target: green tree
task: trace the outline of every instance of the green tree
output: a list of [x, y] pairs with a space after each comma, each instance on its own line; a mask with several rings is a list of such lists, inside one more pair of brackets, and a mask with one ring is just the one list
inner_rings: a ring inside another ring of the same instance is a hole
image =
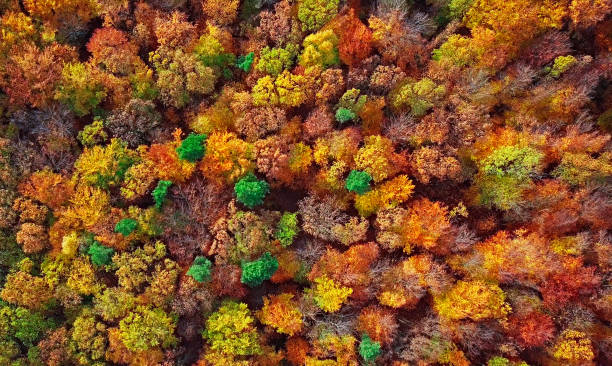
[[98, 266], [106, 265], [110, 263], [112, 259], [113, 253], [114, 255], [114, 250], [103, 245], [99, 242], [94, 240], [92, 246], [91, 244], [87, 252], [90, 257], [91, 262], [95, 265]]
[[245, 72], [249, 72], [254, 61], [254, 52], [250, 52], [249, 54], [242, 56], [238, 57], [236, 61], [236, 67], [244, 71]]
[[347, 178], [345, 186], [347, 190], [355, 192], [360, 195], [364, 194], [370, 190], [370, 182], [372, 181], [372, 177], [367, 172], [363, 171], [356, 170], [352, 170]]
[[247, 207], [252, 208], [261, 204], [262, 204], [265, 197], [269, 191], [269, 186], [267, 182], [263, 180], [258, 180], [253, 173], [249, 173], [236, 183], [234, 188], [238, 201], [242, 203]]
[[262, 282], [269, 279], [276, 271], [279, 265], [277, 259], [267, 252], [255, 261], [247, 262], [243, 262], [241, 266], [242, 268], [241, 282], [251, 287], [256, 287], [262, 284]]
[[135, 220], [130, 218], [126, 218], [121, 220], [116, 224], [114, 231], [120, 233], [124, 236], [127, 236], [133, 232], [138, 226], [138, 221]]
[[212, 262], [208, 259], [202, 256], [197, 256], [193, 262], [192, 266], [189, 269], [186, 274], [194, 278], [196, 281], [201, 283], [210, 281], [211, 277], [212, 267]]
[[291, 68], [294, 59], [298, 52], [298, 47], [293, 44], [289, 44], [284, 48], [274, 48], [266, 47], [261, 50], [258, 62], [256, 66], [256, 70], [275, 76], [279, 75], [283, 70]]
[[204, 143], [207, 139], [207, 135], [201, 134], [190, 133], [188, 137], [183, 140], [181, 144], [176, 150], [180, 159], [185, 160], [192, 162], [196, 162], [204, 157], [206, 150]]
[[155, 189], [153, 190], [152, 195], [154, 199], [156, 207], [160, 210], [167, 195], [168, 189], [172, 184], [171, 181], [164, 180], [160, 180], [157, 185]]
[[361, 342], [359, 346], [359, 353], [364, 360], [369, 364], [372, 364], [375, 359], [381, 354], [381, 345], [377, 342], [373, 341], [368, 335], [364, 334], [362, 338]]
[[349, 109], [341, 107], [337, 110], [335, 115], [336, 121], [337, 121], [342, 124], [352, 120], [355, 119], [356, 115], [354, 112]]

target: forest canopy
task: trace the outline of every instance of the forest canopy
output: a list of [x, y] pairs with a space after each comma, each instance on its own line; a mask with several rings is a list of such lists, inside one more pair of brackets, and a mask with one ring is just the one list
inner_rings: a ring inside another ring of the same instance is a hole
[[360, 365], [419, 366], [612, 366], [612, 0], [0, 0], [0, 366], [356, 366]]

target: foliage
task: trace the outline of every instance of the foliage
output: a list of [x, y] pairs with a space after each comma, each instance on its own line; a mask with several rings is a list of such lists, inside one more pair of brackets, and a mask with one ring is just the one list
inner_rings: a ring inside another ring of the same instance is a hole
[[351, 288], [339, 285], [334, 280], [322, 275], [314, 280], [315, 286], [312, 290], [313, 299], [317, 306], [326, 312], [335, 312], [339, 310], [348, 297], [353, 291]]
[[172, 185], [172, 181], [160, 180], [157, 185], [155, 189], [153, 190], [152, 195], [154, 199], [156, 207], [159, 209], [161, 209], [168, 192], [168, 188]]
[[251, 208], [262, 204], [265, 197], [269, 192], [269, 184], [263, 180], [258, 180], [253, 173], [249, 173], [242, 178], [235, 184], [234, 189], [238, 201]]
[[359, 354], [366, 362], [370, 363], [374, 361], [381, 353], [381, 347], [379, 343], [371, 340], [369, 336], [364, 334], [360, 343], [359, 348]]
[[370, 190], [370, 183], [372, 178], [367, 172], [355, 170], [352, 170], [347, 177], [345, 186], [347, 190], [355, 192], [360, 195], [364, 194]]
[[355, 119], [356, 115], [354, 112], [349, 109], [342, 107], [337, 110], [335, 116], [337, 122], [341, 123], [341, 124], [352, 120]]
[[211, 349], [217, 352], [230, 355], [251, 355], [260, 354], [262, 351], [257, 330], [254, 325], [254, 320], [246, 304], [229, 301], [223, 304], [206, 320], [206, 327], [203, 333], [203, 337], [209, 342]]
[[333, 17], [338, 12], [338, 0], [305, 0], [300, 2], [298, 10], [298, 18], [302, 23], [302, 30], [315, 31], [319, 29]]
[[300, 331], [303, 325], [302, 314], [300, 311], [296, 302], [292, 300], [294, 296], [294, 294], [284, 293], [279, 295], [264, 298], [264, 305], [261, 310], [257, 315], [260, 320], [263, 324], [271, 326], [275, 328], [277, 332], [291, 336]]
[[124, 236], [128, 236], [138, 228], [138, 221], [134, 219], [128, 218], [127, 218], [120, 220], [115, 226], [115, 227], [114, 231], [120, 233]]
[[251, 52], [246, 55], [238, 57], [236, 61], [236, 67], [237, 67], [245, 72], [249, 72], [254, 61], [254, 56], [255, 58], [254, 52]]
[[503, 318], [509, 313], [510, 309], [509, 305], [505, 303], [505, 294], [497, 285], [489, 284], [479, 281], [470, 282], [458, 281], [456, 285], [447, 293], [440, 297], [435, 299], [434, 307], [440, 316], [453, 320], [459, 320], [468, 318], [475, 320]]
[[55, 98], [68, 105], [79, 116], [83, 116], [92, 112], [102, 101], [107, 96], [107, 92], [102, 84], [97, 81], [93, 78], [89, 76], [90, 72], [83, 63], [69, 63], [64, 66], [62, 73], [62, 79], [56, 91]]
[[279, 265], [277, 259], [268, 252], [266, 252], [257, 260], [249, 262], [243, 262], [241, 265], [242, 269], [241, 282], [251, 287], [256, 287], [261, 285], [264, 281], [269, 279], [277, 270]]
[[284, 48], [272, 48], [266, 47], [261, 50], [258, 62], [255, 68], [259, 71], [275, 76], [279, 75], [283, 70], [290, 69], [293, 64], [293, 60], [297, 53], [297, 48], [294, 44], [289, 44]]
[[183, 140], [181, 144], [176, 150], [179, 158], [185, 160], [192, 162], [196, 162], [204, 157], [206, 150], [204, 143], [206, 141], [207, 135], [203, 134], [197, 134], [191, 133], [188, 137]]
[[105, 246], [94, 240], [93, 244], [89, 246], [87, 253], [90, 257], [92, 263], [97, 266], [107, 265], [111, 262], [113, 254], [114, 254], [114, 250]]
[[134, 311], [129, 313], [119, 324], [119, 330], [122, 341], [129, 350], [136, 351], [145, 351], [154, 347], [160, 346], [166, 348], [176, 343], [176, 337], [174, 336], [175, 320], [161, 309], [138, 306]]
[[0, 366], [290, 365], [410, 365], [567, 366], [608, 364], [612, 357], [612, 289], [612, 220], [612, 33], [612, 0], [245, 0], [0, 0]]
[[303, 50], [299, 57], [299, 64], [304, 67], [315, 66], [320, 66], [325, 68], [337, 64], [339, 60], [338, 52], [337, 48], [339, 40], [335, 33], [331, 30], [325, 30], [310, 35], [305, 38], [303, 42]]
[[212, 262], [206, 258], [201, 256], [199, 256], [194, 259], [193, 263], [189, 269], [186, 273], [187, 275], [192, 277], [198, 282], [207, 282], [211, 280], [211, 276]]
[[279, 221], [277, 226], [277, 230], [275, 234], [276, 239], [278, 239], [283, 247], [287, 247], [293, 243], [294, 239], [298, 234], [300, 230], [300, 228], [298, 224], [297, 213], [284, 212]]

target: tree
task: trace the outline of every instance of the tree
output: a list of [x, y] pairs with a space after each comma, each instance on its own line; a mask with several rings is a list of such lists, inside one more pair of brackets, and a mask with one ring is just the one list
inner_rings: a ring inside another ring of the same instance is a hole
[[96, 72], [82, 63], [78, 62], [68, 63], [64, 66], [62, 73], [62, 79], [59, 84], [54, 98], [66, 104], [79, 116], [83, 116], [92, 112], [102, 101], [108, 94], [106, 88], [94, 77]]
[[238, 57], [236, 61], [236, 67], [237, 67], [245, 72], [249, 72], [254, 61], [255, 56], [254, 52], [251, 52], [246, 55]]
[[299, 234], [300, 228], [298, 224], [297, 213], [293, 213], [285, 212], [281, 217], [278, 223], [277, 230], [275, 234], [276, 239], [278, 239], [283, 247], [287, 247], [293, 243], [294, 238]]
[[198, 134], [190, 133], [188, 137], [183, 140], [181, 144], [176, 150], [179, 158], [185, 160], [192, 162], [196, 162], [204, 157], [206, 150], [204, 143], [207, 139], [207, 135], [203, 134]]
[[371, 339], [368, 335], [364, 334], [360, 343], [359, 348], [359, 353], [362, 358], [369, 364], [373, 363], [377, 357], [381, 354], [381, 347], [379, 343], [371, 340]]
[[354, 158], [356, 168], [367, 173], [372, 177], [373, 181], [377, 183], [396, 174], [401, 168], [402, 164], [405, 164], [402, 156], [394, 152], [394, 147], [391, 141], [382, 136], [376, 135], [364, 138], [364, 146], [360, 149]]
[[212, 263], [209, 259], [199, 256], [194, 259], [193, 263], [189, 269], [186, 274], [194, 278], [198, 282], [202, 283], [203, 282], [207, 282], [211, 280], [212, 267]]
[[41, 309], [46, 302], [52, 298], [52, 289], [49, 285], [43, 278], [31, 275], [30, 273], [23, 271], [18, 271], [7, 276], [2, 290], [0, 293], [0, 298], [5, 301], [31, 310]]
[[303, 42], [303, 50], [299, 57], [299, 65], [305, 67], [318, 66], [326, 68], [339, 63], [339, 59], [337, 46], [339, 41], [337, 35], [331, 30], [324, 30], [319, 32], [308, 35]]
[[262, 323], [269, 326], [272, 326], [277, 332], [291, 336], [301, 331], [303, 325], [302, 314], [298, 307], [298, 304], [292, 300], [295, 295], [288, 293], [283, 293], [281, 294], [264, 298], [264, 304], [261, 310], [257, 312], [257, 316]]
[[243, 262], [241, 265], [242, 269], [241, 282], [250, 287], [256, 287], [262, 284], [262, 282], [271, 278], [278, 268], [278, 260], [268, 252], [266, 252], [257, 260], [250, 262]]
[[335, 115], [336, 121], [342, 124], [352, 120], [356, 118], [357, 116], [354, 112], [349, 109], [342, 107], [337, 110]]
[[412, 81], [408, 80], [402, 84], [392, 92], [390, 105], [397, 111], [402, 111], [409, 110], [412, 115], [416, 117], [422, 117], [446, 94], [446, 88], [442, 85], [438, 85], [429, 78], [424, 78], [418, 81]]
[[486, 283], [482, 281], [474, 281], [470, 282], [458, 281], [456, 285], [449, 291], [442, 296], [434, 298], [434, 308], [440, 316], [453, 320], [470, 319], [477, 321], [487, 319], [497, 319], [506, 317], [510, 310], [509, 306], [505, 301], [505, 293], [496, 285]]
[[152, 193], [155, 203], [157, 209], [161, 210], [162, 206], [164, 202], [168, 192], [168, 188], [172, 185], [172, 181], [160, 180], [155, 188]]
[[302, 23], [302, 31], [317, 31], [337, 14], [339, 0], [305, 0], [300, 3], [298, 9], [298, 18]]
[[206, 326], [202, 333], [203, 337], [207, 340], [212, 350], [219, 353], [236, 356], [244, 356], [261, 354], [262, 350], [254, 320], [246, 304], [229, 301], [222, 304], [217, 311], [212, 314], [206, 321]]
[[237, 0], [203, 0], [202, 3], [202, 9], [208, 18], [214, 22], [221, 25], [229, 25], [236, 19], [238, 7], [240, 2]]
[[283, 48], [272, 48], [266, 47], [261, 50], [258, 62], [255, 68], [259, 71], [264, 72], [270, 75], [275, 76], [279, 75], [282, 71], [290, 69], [293, 65], [293, 61], [296, 56], [299, 48], [293, 44], [289, 44]]
[[269, 192], [269, 184], [263, 180], [258, 180], [253, 173], [249, 173], [242, 178], [235, 184], [234, 189], [238, 201], [251, 208], [262, 204], [265, 197]]
[[326, 276], [321, 276], [314, 279], [315, 286], [311, 289], [312, 293], [312, 297], [317, 306], [326, 312], [335, 312], [339, 310], [344, 302], [347, 300], [348, 296], [352, 294], [353, 290], [351, 288], [340, 285], [336, 282]]
[[139, 306], [131, 312], [123, 319], [119, 322], [119, 330], [122, 341], [129, 350], [136, 351], [145, 351], [158, 346], [166, 348], [175, 344], [177, 340], [174, 334], [176, 326], [176, 320], [167, 314], [162, 309]]
[[367, 334], [369, 338], [381, 345], [387, 345], [391, 343], [396, 335], [398, 325], [393, 312], [385, 308], [377, 306], [370, 306], [362, 309], [357, 319], [356, 327], [357, 331]]
[[345, 186], [347, 190], [355, 192], [360, 195], [365, 193], [370, 190], [370, 183], [372, 178], [367, 172], [355, 170], [352, 170], [346, 180]]
[[48, 245], [48, 237], [47, 232], [45, 227], [41, 225], [33, 223], [25, 223], [21, 225], [20, 229], [17, 233], [16, 238], [17, 243], [21, 245], [24, 252], [28, 254], [35, 253], [39, 252], [45, 249]]
[[574, 363], [587, 362], [593, 360], [595, 356], [593, 350], [592, 342], [587, 337], [585, 333], [580, 331], [570, 329], [566, 329], [561, 333], [553, 350], [553, 356], [558, 360], [562, 360], [566, 362]]
[[90, 257], [92, 263], [97, 266], [101, 266], [110, 264], [112, 260], [112, 257], [114, 253], [114, 249], [106, 247], [99, 242], [94, 240], [92, 245], [89, 246], [87, 253]]
[[7, 94], [11, 103], [17, 106], [30, 105], [36, 108], [46, 107], [53, 98], [54, 91], [62, 77], [63, 64], [76, 60], [76, 51], [71, 47], [54, 43], [41, 50], [33, 44], [29, 43], [21, 47], [16, 48], [7, 61], [5, 75], [0, 79], [0, 83]]
[[540, 163], [544, 156], [536, 149], [529, 147], [522, 147], [517, 145], [501, 146], [492, 152], [483, 160], [479, 162], [479, 173], [476, 177], [476, 185], [479, 189], [478, 198], [481, 204], [492, 205], [504, 210], [508, 210], [517, 204], [521, 198], [522, 192], [532, 184], [531, 175], [537, 172], [541, 167]]
[[205, 177], [219, 184], [232, 184], [254, 168], [254, 154], [252, 145], [238, 138], [235, 134], [226, 132], [212, 133], [207, 140], [207, 153], [201, 163], [200, 168]]
[[355, 14], [355, 9], [351, 8], [348, 15], [340, 22], [339, 58], [350, 67], [355, 66], [360, 62], [368, 57], [372, 51], [372, 47], [371, 43], [372, 39], [372, 32], [367, 26], [363, 24]]
[[125, 218], [117, 222], [114, 231], [120, 233], [124, 236], [128, 236], [138, 228], [138, 223], [139, 222], [134, 219], [129, 218]]

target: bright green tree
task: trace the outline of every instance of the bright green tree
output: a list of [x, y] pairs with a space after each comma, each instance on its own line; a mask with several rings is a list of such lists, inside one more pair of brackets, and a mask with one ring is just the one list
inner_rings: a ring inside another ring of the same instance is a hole
[[121, 220], [116, 224], [114, 231], [120, 233], [125, 236], [127, 236], [135, 230], [138, 226], [138, 221], [135, 220], [130, 218], [126, 218]]
[[360, 195], [364, 194], [370, 190], [370, 182], [372, 181], [372, 177], [367, 172], [363, 171], [356, 170], [352, 170], [347, 178], [345, 186], [347, 190], [355, 192]]
[[211, 277], [212, 267], [212, 262], [205, 257], [201, 256], [197, 256], [193, 262], [192, 266], [189, 269], [186, 274], [194, 278], [196, 281], [201, 283], [210, 281]]
[[364, 334], [362, 338], [361, 342], [359, 346], [359, 353], [364, 360], [365, 360], [367, 364], [373, 364], [374, 360], [381, 354], [381, 345], [377, 342], [373, 341], [368, 335]]
[[110, 263], [112, 259], [113, 253], [114, 255], [114, 250], [103, 245], [99, 242], [94, 240], [92, 246], [91, 244], [87, 252], [90, 257], [91, 262], [95, 265], [98, 266], [106, 265]]
[[152, 195], [154, 199], [156, 207], [160, 210], [167, 195], [168, 189], [172, 184], [171, 181], [164, 180], [160, 180], [157, 185], [155, 189], [153, 190]]
[[252, 208], [261, 204], [262, 204], [265, 197], [269, 191], [269, 186], [267, 182], [263, 180], [258, 180], [254, 174], [249, 173], [236, 183], [234, 188], [238, 201], [242, 203], [246, 206]]
[[201, 134], [190, 133], [188, 137], [183, 140], [181, 144], [176, 150], [180, 159], [185, 160], [192, 162], [196, 162], [204, 157], [206, 150], [204, 143], [207, 139], [207, 135]]
[[244, 71], [245, 72], [249, 72], [254, 61], [254, 52], [251, 52], [246, 55], [238, 57], [236, 61], [236, 67]]
[[337, 121], [342, 124], [352, 120], [355, 119], [356, 115], [354, 112], [349, 109], [341, 107], [337, 110], [335, 115], [336, 121]]
[[255, 261], [247, 262], [243, 262], [241, 266], [242, 268], [241, 282], [251, 287], [256, 287], [262, 284], [262, 282], [269, 279], [276, 271], [279, 265], [277, 259], [267, 252]]

